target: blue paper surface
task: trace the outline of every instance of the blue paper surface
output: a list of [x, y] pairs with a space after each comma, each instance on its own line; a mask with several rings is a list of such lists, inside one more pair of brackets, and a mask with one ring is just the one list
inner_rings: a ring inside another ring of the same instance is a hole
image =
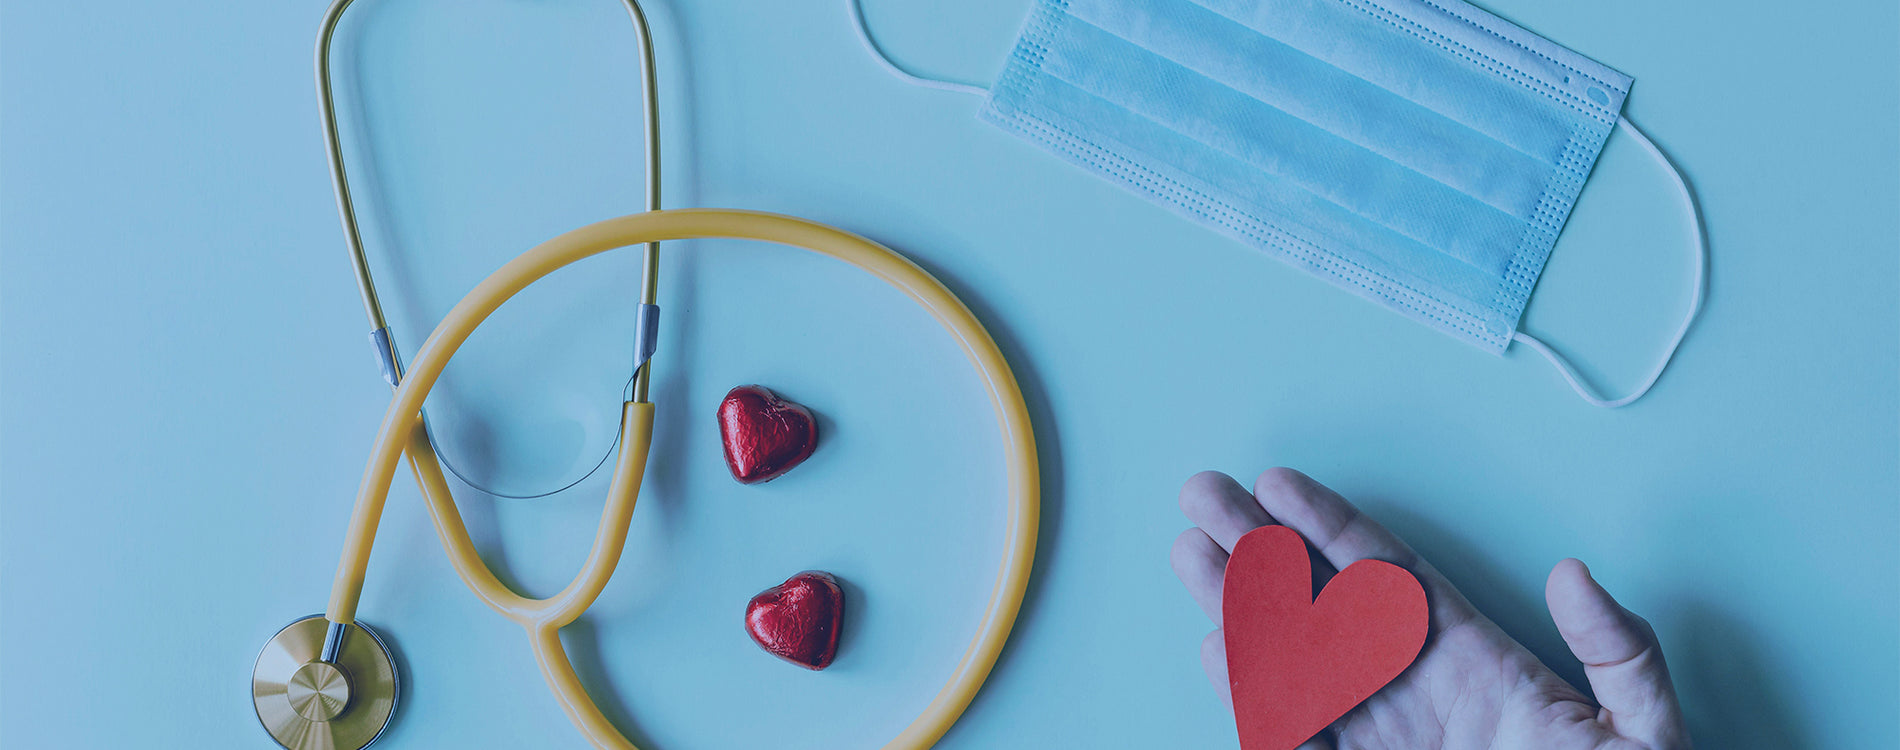
[[[1624, 111], [1676, 158], [1704, 200], [1712, 250], [1709, 308], [1652, 396], [1615, 413], [1583, 406], [1535, 356], [1483, 354], [1189, 223], [976, 120], [979, 100], [897, 84], [862, 57], [840, 3], [652, 2], [664, 104], [667, 204], [770, 209], [830, 222], [905, 251], [963, 295], [1014, 358], [1043, 441], [1046, 531], [1018, 634], [946, 748], [1233, 747], [1233, 728], [1198, 665], [1207, 622], [1167, 569], [1178, 485], [1196, 470], [1297, 466], [1335, 487], [1413, 543], [1510, 632], [1578, 678], [1541, 602], [1545, 573], [1572, 555], [1660, 632], [1699, 743], [1724, 748], [1891, 747], [1900, 742], [1900, 595], [1893, 556], [1900, 497], [1900, 39], [1891, 2], [1814, 8], [1713, 2], [1487, 3], [1488, 9], [1639, 78]], [[328, 183], [309, 64], [322, 2], [152, 4], [116, 1], [0, 5], [0, 746], [102, 748], [164, 735], [181, 747], [262, 746], [245, 688], [256, 651], [284, 623], [324, 607], [346, 518], [389, 389], [378, 379]], [[976, 379], [922, 312], [871, 278], [807, 254], [737, 243], [693, 242], [666, 250], [655, 464], [618, 577], [567, 642], [596, 696], [645, 748], [878, 747], [926, 703], [962, 651], [993, 578], [1002, 529], [999, 447]], [[366, 236], [405, 353], [470, 285], [533, 242], [641, 206], [636, 62], [624, 16], [610, 1], [364, 0], [340, 30], [336, 75]], [[605, 451], [630, 353], [634, 257], [624, 253], [589, 261], [512, 303], [455, 364], [436, 403], [449, 449], [484, 480], [521, 490], [559, 482]], [[360, 611], [401, 653], [408, 691], [387, 748], [578, 746], [520, 634], [459, 586], [404, 475], [390, 503]], [[1666, 177], [1621, 134], [1612, 136], [1529, 305], [1524, 327], [1570, 352], [1611, 392], [1638, 381], [1681, 312], [1689, 235]], [[986, 83], [1001, 68], [1029, 2], [865, 3], [884, 48], [920, 72]], [[565, 585], [592, 539], [602, 481], [553, 500], [464, 502], [476, 540], [509, 581], [542, 595]], [[728, 387], [760, 382], [816, 410], [826, 439], [812, 460], [771, 485], [742, 488], [724, 474], [712, 411]], [[823, 674], [787, 667], [749, 644], [740, 617], [751, 594], [811, 567], [837, 573], [853, 600], [838, 662]]]

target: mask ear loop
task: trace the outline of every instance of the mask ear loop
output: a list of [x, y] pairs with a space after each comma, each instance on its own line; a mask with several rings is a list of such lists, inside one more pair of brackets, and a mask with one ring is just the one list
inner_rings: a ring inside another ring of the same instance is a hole
[[1520, 331], [1513, 333], [1512, 340], [1523, 343], [1543, 356], [1564, 378], [1573, 390], [1584, 400], [1594, 406], [1604, 408], [1618, 408], [1638, 400], [1649, 392], [1669, 365], [1702, 307], [1706, 282], [1706, 233], [1699, 207], [1681, 172], [1653, 142], [1625, 117], [1619, 116], [1618, 125], [1626, 129], [1658, 163], [1668, 169], [1675, 179], [1678, 195], [1693, 220], [1695, 237], [1694, 250], [1694, 282], [1688, 311], [1676, 330], [1666, 351], [1640, 386], [1633, 392], [1620, 398], [1606, 399], [1585, 383], [1568, 359], [1537, 338]]
[[981, 96], [988, 95], [988, 89], [975, 85], [946, 80], [925, 78], [909, 73], [894, 63], [878, 46], [870, 36], [861, 7], [861, 0], [845, 0], [853, 22], [853, 27], [860, 42], [873, 59], [890, 75], [909, 84], [932, 89]]

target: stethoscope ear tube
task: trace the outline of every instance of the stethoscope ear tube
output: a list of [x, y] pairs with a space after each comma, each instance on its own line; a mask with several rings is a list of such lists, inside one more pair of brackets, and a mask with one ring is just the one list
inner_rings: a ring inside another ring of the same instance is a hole
[[[385, 331], [387, 324], [366, 255], [349, 185], [336, 114], [330, 70], [331, 49], [335, 32], [345, 12], [356, 0], [334, 0], [321, 22], [315, 53], [316, 88], [318, 92], [320, 116], [333, 187], [359, 292], [373, 331]], [[657, 110], [658, 102], [655, 57], [650, 26], [637, 0], [621, 0], [630, 17], [639, 50], [645, 162], [645, 210], [654, 211], [661, 208], [661, 154]], [[640, 301], [645, 304], [656, 304], [658, 243], [646, 243]]]
[[[394, 388], [403, 376], [403, 365], [387, 323], [366, 254], [348, 180], [337, 119], [330, 70], [331, 49], [337, 26], [354, 0], [334, 0], [322, 20], [315, 51], [316, 86], [330, 174], [358, 290], [372, 329], [370, 336], [382, 378]], [[637, 0], [621, 0], [632, 24], [639, 55], [645, 165], [645, 210], [661, 209], [661, 162], [656, 65], [650, 26]], [[442, 454], [442, 465], [466, 484], [494, 496], [515, 499], [530, 499], [548, 496], [578, 485], [607, 461], [607, 454], [585, 474], [551, 490], [528, 492], [505, 492], [484, 484], [458, 470], [455, 463]], [[658, 246], [657, 242], [644, 244], [639, 304], [649, 306], [657, 304]], [[642, 356], [631, 373], [631, 401], [645, 401], [650, 387]], [[635, 348], [650, 357], [651, 349]]]
[[922, 713], [885, 748], [921, 748], [933, 745], [964, 711], [993, 666], [1019, 612], [1034, 556], [1039, 510], [1039, 479], [1033, 434], [1022, 395], [1002, 353], [974, 315], [942, 284], [905, 258], [855, 234], [795, 217], [737, 210], [691, 209], [644, 213], [604, 221], [563, 234], [515, 258], [481, 283], [451, 310], [426, 341], [396, 393], [379, 430], [353, 512], [326, 617], [333, 623], [353, 622], [380, 517], [400, 455], [407, 451], [443, 546], [460, 578], [489, 606], [527, 629], [542, 671], [575, 725], [598, 747], [632, 748], [586, 695], [560, 647], [556, 630], [579, 616], [601, 591], [618, 561], [645, 466], [651, 434], [653, 405], [631, 401], [623, 407], [623, 443], [595, 544], [580, 574], [565, 590], [545, 600], [528, 600], [503, 585], [475, 552], [419, 421], [422, 404], [454, 353], [499, 305], [549, 273], [595, 254], [630, 245], [693, 238], [749, 239], [805, 248], [855, 265], [902, 291], [940, 322], [975, 365], [991, 398], [1003, 440], [1009, 507], [1003, 561], [978, 632], [948, 681]]

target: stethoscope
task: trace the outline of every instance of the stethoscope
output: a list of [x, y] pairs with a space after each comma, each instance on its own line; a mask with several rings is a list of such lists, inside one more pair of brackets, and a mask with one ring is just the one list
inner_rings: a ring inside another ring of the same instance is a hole
[[[317, 86], [333, 182], [356, 277], [384, 377], [395, 393], [378, 431], [350, 521], [327, 611], [291, 622], [268, 641], [254, 665], [252, 691], [257, 717], [273, 738], [285, 748], [362, 748], [380, 737], [394, 714], [402, 683], [388, 645], [356, 616], [370, 552], [399, 459], [406, 451], [435, 529], [455, 572], [478, 598], [525, 630], [543, 676], [571, 722], [598, 748], [634, 748], [591, 700], [565, 652], [558, 631], [581, 616], [602, 591], [619, 561], [647, 462], [655, 411], [648, 398], [652, 355], [656, 352], [658, 242], [701, 238], [748, 239], [802, 248], [849, 263], [895, 287], [928, 311], [953, 337], [981, 376], [1001, 428], [1009, 505], [1003, 561], [976, 635], [933, 701], [885, 748], [924, 748], [933, 745], [965, 710], [993, 666], [1020, 609], [1035, 549], [1039, 507], [1039, 475], [1032, 431], [1020, 390], [1002, 353], [969, 309], [926, 271], [876, 242], [827, 225], [784, 215], [725, 209], [659, 209], [659, 156], [653, 52], [648, 24], [637, 1], [624, 0], [640, 46], [645, 113], [647, 212], [598, 222], [555, 237], [513, 259], [475, 287], [439, 323], [405, 371], [389, 334], [365, 256], [345, 173], [328, 74], [331, 38], [351, 0], [335, 0], [323, 19], [316, 49]], [[521, 290], [560, 268], [605, 251], [644, 244], [642, 288], [636, 323], [632, 396], [622, 404], [621, 436], [600, 525], [582, 570], [565, 589], [546, 599], [526, 599], [501, 583], [477, 553], [452, 497], [422, 414], [423, 403], [455, 352], [485, 319]]]

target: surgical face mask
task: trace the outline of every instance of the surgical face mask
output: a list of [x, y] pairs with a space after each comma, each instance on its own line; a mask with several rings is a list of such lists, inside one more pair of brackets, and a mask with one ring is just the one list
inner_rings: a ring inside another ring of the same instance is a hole
[[1620, 115], [1632, 78], [1458, 0], [1037, 0], [1004, 71], [992, 89], [913, 77], [889, 62], [869, 39], [856, 0], [849, 0], [862, 42], [891, 73], [923, 86], [986, 95], [981, 118], [1186, 217], [1453, 336], [1500, 355], [1515, 340], [1545, 355], [1583, 399], [1599, 406], [1623, 406], [1646, 393], [1667, 365], [1700, 306], [1704, 256], [1699, 216], [1679, 172], [1675, 179], [1686, 210], [1696, 221], [1695, 291], [1688, 313], [1656, 368], [1634, 393], [1614, 400], [1598, 396], [1555, 351], [1517, 326], [1561, 229], [1612, 130], [1620, 124], [1659, 162], [1675, 172], [1655, 146]]

